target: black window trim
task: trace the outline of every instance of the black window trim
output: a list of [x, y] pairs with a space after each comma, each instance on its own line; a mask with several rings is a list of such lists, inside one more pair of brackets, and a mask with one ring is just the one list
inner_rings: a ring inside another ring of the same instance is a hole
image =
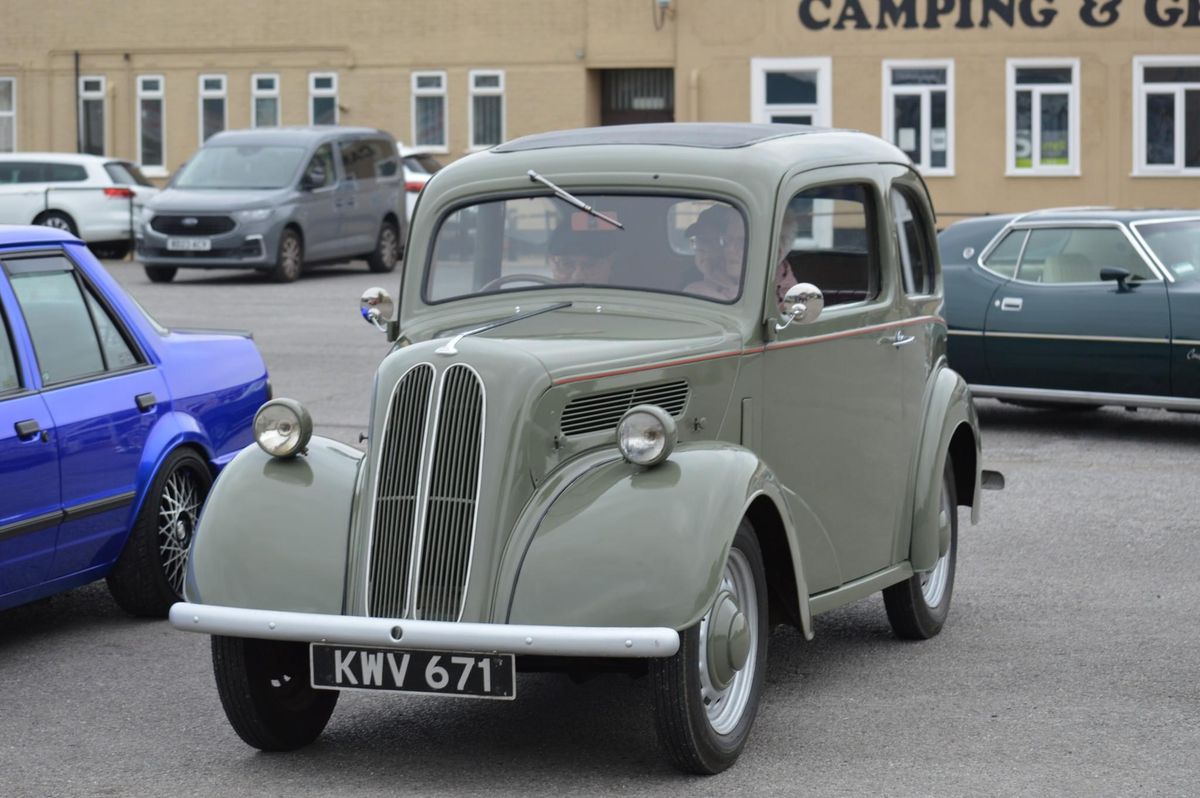
[[16, 345], [17, 341], [2, 302], [0, 302], [0, 326], [6, 334], [14, 366], [18, 384], [15, 388], [4, 389], [0, 388], [0, 401], [17, 396], [27, 395], [34, 393], [25, 384], [23, 362], [21, 355]]
[[[930, 289], [928, 292], [910, 292], [904, 282], [904, 275], [901, 273], [901, 285], [904, 295], [911, 299], [925, 299], [937, 296], [938, 256], [935, 232], [932, 241], [927, 232], [933, 227], [932, 222], [925, 213], [925, 205], [920, 202], [913, 187], [899, 181], [893, 181], [889, 187], [889, 194], [896, 191], [908, 203], [910, 210], [920, 214], [923, 221], [929, 221], [930, 225], [922, 226], [922, 240], [919, 245], [925, 250], [925, 255], [928, 260]], [[892, 218], [892, 235], [898, 240], [898, 228], [896, 220]]]

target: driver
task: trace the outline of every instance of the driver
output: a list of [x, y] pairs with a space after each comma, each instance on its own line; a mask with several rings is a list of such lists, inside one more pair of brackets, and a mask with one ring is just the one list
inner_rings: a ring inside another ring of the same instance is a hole
[[549, 256], [552, 276], [557, 282], [579, 284], [608, 284], [611, 279], [615, 246], [611, 231], [599, 229], [572, 229], [570, 222], [564, 222], [557, 227], [551, 237], [549, 248]]

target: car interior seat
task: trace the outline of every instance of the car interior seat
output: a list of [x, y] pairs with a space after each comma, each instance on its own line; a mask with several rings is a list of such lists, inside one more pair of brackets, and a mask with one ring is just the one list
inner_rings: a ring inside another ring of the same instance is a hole
[[1096, 282], [1100, 280], [1099, 270], [1090, 259], [1083, 255], [1075, 253], [1061, 253], [1047, 258], [1044, 263], [1042, 281], [1046, 283], [1063, 283]]

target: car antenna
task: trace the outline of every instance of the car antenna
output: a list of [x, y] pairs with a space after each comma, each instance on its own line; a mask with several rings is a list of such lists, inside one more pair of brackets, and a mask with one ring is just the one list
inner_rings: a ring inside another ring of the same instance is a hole
[[531, 169], [527, 173], [532, 182], [538, 182], [550, 188], [558, 197], [589, 214], [623, 230], [624, 226], [616, 220], [596, 210], [565, 190], [561, 188]]

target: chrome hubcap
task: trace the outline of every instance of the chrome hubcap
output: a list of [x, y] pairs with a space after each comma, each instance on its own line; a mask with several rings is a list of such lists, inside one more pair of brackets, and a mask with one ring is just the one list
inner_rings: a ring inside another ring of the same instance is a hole
[[944, 488], [941, 494], [939, 517], [939, 525], [941, 533], [951, 541], [950, 545], [945, 554], [940, 557], [932, 570], [921, 574], [920, 580], [922, 593], [925, 603], [930, 607], [938, 607], [944, 598], [949, 572], [949, 560], [952, 553], [953, 540], [950, 536], [951, 526], [951, 520], [954, 509], [950, 504], [948, 492]]
[[198, 482], [194, 474], [186, 468], [172, 472], [164, 486], [158, 514], [158, 539], [160, 555], [167, 581], [176, 595], [181, 595], [187, 551], [198, 517], [202, 501]]
[[758, 605], [753, 572], [744, 554], [736, 548], [731, 549], [716, 601], [701, 621], [699, 663], [701, 696], [709, 723], [718, 734], [726, 734], [733, 730], [742, 717], [748, 705], [757, 658]]
[[66, 220], [57, 216], [49, 216], [41, 223], [45, 226], [56, 229], [69, 232], [70, 227]]

